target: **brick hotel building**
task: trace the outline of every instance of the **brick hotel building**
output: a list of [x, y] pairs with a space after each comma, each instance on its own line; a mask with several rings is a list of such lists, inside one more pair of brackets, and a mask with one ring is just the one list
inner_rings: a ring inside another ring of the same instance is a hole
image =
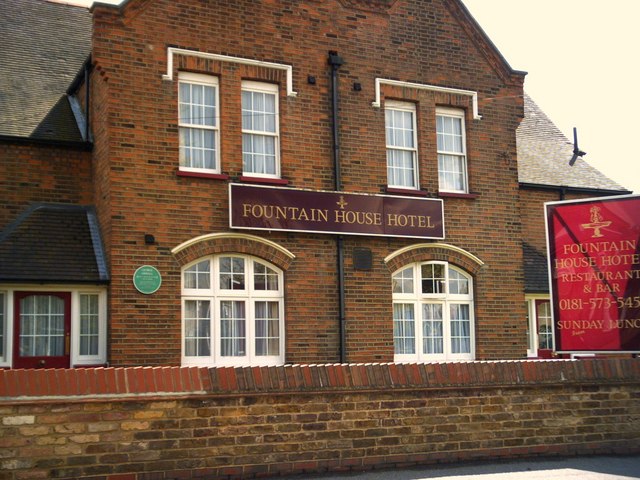
[[3, 6], [4, 41], [0, 70], [0, 368], [156, 365], [245, 366], [298, 363], [413, 362], [526, 358], [548, 353], [550, 333], [543, 213], [544, 201], [630, 193], [580, 159], [569, 167], [573, 146], [523, 91], [525, 73], [511, 68], [460, 0], [127, 0], [118, 6], [97, 3], [90, 9], [47, 0], [12, 0]]

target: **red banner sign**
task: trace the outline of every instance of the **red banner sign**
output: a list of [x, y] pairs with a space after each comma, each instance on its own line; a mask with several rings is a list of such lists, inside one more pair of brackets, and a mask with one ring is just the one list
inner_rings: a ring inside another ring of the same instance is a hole
[[556, 352], [640, 352], [640, 196], [621, 196], [577, 201], [546, 203], [547, 234]]
[[230, 184], [230, 228], [262, 230], [279, 230], [318, 233], [444, 239], [443, 204], [441, 200], [379, 195], [352, 194], [340, 192], [314, 191], [236, 184]]

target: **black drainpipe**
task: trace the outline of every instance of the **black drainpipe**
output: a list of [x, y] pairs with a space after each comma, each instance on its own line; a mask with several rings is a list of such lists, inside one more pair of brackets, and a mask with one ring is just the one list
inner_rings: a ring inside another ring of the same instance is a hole
[[[331, 67], [332, 93], [332, 122], [335, 187], [336, 191], [342, 191], [341, 179], [339, 135], [338, 112], [338, 69], [344, 62], [342, 58], [334, 51], [330, 51], [328, 61]], [[345, 306], [344, 268], [343, 239], [341, 235], [338, 235], [336, 240], [337, 256], [338, 281], [339, 301], [340, 354], [340, 363], [346, 363], [346, 329]]]

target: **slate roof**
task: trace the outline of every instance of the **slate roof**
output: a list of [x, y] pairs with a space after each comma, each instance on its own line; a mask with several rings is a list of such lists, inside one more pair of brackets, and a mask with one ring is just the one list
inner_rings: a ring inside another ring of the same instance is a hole
[[519, 181], [525, 183], [552, 186], [561, 186], [582, 189], [597, 189], [627, 192], [625, 188], [615, 182], [587, 163], [582, 157], [578, 157], [574, 165], [570, 167], [569, 162], [573, 155], [574, 144], [556, 126], [529, 96], [525, 92], [524, 103], [525, 116], [516, 132], [518, 161]]
[[82, 142], [82, 137], [65, 92], [82, 68], [90, 53], [92, 20], [87, 8], [40, 0], [4, 0], [0, 10], [0, 36], [2, 43], [0, 50], [0, 136], [6, 136], [69, 142]]
[[523, 255], [525, 282], [525, 293], [549, 293], [549, 288], [548, 265], [547, 258], [544, 253], [539, 251], [527, 243], [523, 241]]
[[53, 282], [76, 283], [105, 283], [109, 279], [101, 240], [93, 207], [75, 205], [38, 203], [31, 206], [0, 233], [0, 282]]

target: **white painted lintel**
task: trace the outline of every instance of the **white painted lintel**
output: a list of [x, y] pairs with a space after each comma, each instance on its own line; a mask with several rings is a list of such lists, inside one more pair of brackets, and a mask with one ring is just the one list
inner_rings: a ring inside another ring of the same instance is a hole
[[409, 88], [459, 95], [469, 96], [472, 98], [473, 118], [477, 120], [483, 119], [479, 113], [478, 108], [478, 95], [476, 91], [467, 90], [426, 84], [415, 83], [388, 79], [380, 78], [375, 78], [375, 101], [371, 103], [373, 107], [380, 108], [381, 106], [381, 85], [385, 85], [396, 86], [404, 88]]
[[190, 56], [211, 60], [268, 68], [278, 70], [282, 70], [286, 72], [286, 83], [287, 95], [293, 97], [297, 96], [297, 92], [293, 90], [293, 79], [292, 77], [293, 67], [289, 65], [244, 58], [204, 52], [173, 47], [167, 47], [167, 73], [162, 76], [163, 80], [173, 81], [173, 72], [174, 54]]

